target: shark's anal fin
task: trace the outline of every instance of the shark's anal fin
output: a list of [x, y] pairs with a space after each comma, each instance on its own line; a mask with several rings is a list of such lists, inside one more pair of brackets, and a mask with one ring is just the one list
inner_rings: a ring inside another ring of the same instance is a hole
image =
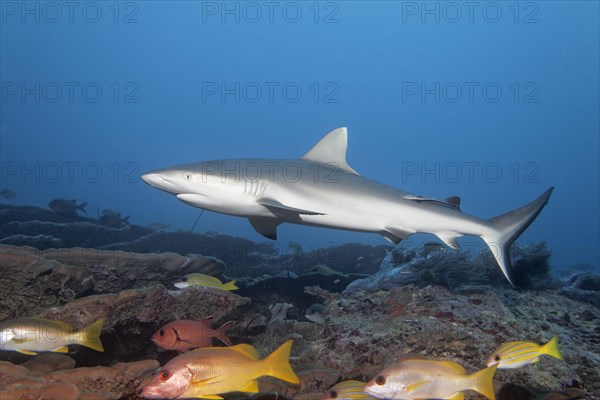
[[257, 217], [249, 217], [248, 219], [251, 224], [256, 231], [268, 239], [277, 240], [277, 226], [283, 222], [275, 218]]
[[325, 215], [322, 213], [313, 211], [294, 207], [288, 206], [276, 200], [267, 198], [262, 198], [257, 202], [264, 206], [274, 213], [275, 215], [280, 214], [288, 215], [290, 214], [309, 215]]
[[345, 172], [353, 174], [359, 175], [355, 170], [350, 167], [346, 160], [347, 146], [347, 129], [344, 127], [340, 127], [332, 131], [325, 136], [306, 153], [302, 158], [302, 159], [323, 164], [330, 164]]
[[435, 235], [446, 244], [446, 245], [455, 250], [459, 250], [461, 248], [460, 247], [456, 241], [456, 239], [462, 235], [455, 232], [436, 232]]

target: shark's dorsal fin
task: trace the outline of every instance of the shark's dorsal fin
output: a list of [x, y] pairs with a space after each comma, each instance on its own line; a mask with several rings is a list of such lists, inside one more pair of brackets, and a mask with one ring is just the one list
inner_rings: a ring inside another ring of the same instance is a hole
[[349, 173], [359, 175], [356, 171], [349, 166], [346, 160], [347, 146], [347, 129], [343, 127], [332, 131], [325, 136], [306, 153], [302, 158], [302, 159], [324, 164], [333, 164], [338, 168]]

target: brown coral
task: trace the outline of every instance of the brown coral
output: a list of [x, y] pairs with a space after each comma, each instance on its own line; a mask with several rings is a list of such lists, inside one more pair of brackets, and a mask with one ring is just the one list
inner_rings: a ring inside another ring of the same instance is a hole
[[22, 366], [18, 366], [7, 362], [0, 362], [0, 381], [2, 381], [2, 388], [0, 394], [1, 400], [32, 400], [36, 399], [53, 400], [106, 400], [128, 396], [135, 396], [138, 388], [144, 379], [160, 366], [154, 359], [130, 363], [119, 363], [111, 367], [78, 368], [67, 370], [51, 371], [36, 377], [31, 377], [38, 374]]

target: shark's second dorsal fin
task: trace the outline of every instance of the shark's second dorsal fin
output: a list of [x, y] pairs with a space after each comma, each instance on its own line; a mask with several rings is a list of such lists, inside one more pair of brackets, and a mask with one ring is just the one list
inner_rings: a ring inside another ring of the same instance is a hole
[[356, 171], [349, 166], [346, 160], [347, 144], [347, 129], [344, 127], [333, 130], [324, 137], [305, 154], [302, 159], [325, 164], [333, 164], [338, 168], [346, 172], [358, 175]]

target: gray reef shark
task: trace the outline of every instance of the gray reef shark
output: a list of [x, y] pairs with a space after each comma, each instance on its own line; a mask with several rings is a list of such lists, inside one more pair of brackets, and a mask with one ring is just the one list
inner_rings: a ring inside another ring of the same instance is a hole
[[357, 231], [378, 233], [394, 244], [417, 232], [434, 234], [451, 248], [459, 249], [456, 239], [464, 235], [478, 236], [487, 244], [507, 279], [512, 283], [509, 247], [540, 213], [551, 195], [552, 187], [532, 202], [511, 212], [486, 220], [461, 212], [459, 196], [441, 200], [415, 195], [360, 176], [346, 161], [347, 139], [347, 128], [338, 128], [329, 133], [299, 159], [229, 159], [179, 165], [146, 173], [141, 178], [151, 186], [175, 195], [180, 200], [192, 206], [220, 213], [247, 218], [257, 232], [270, 239], [276, 239], [278, 224], [288, 223]]

